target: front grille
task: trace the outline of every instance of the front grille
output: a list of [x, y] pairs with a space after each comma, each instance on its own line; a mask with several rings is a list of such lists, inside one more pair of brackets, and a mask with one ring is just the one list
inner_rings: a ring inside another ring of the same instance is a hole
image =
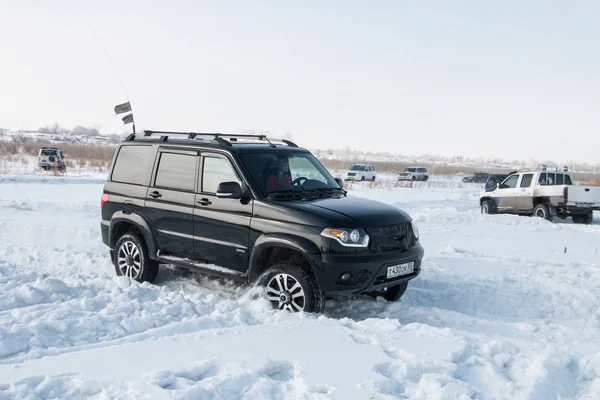
[[405, 251], [415, 246], [416, 240], [410, 222], [384, 227], [374, 228], [370, 228], [366, 230], [370, 237], [370, 249], [377, 252], [394, 251], [400, 250]]
[[346, 175], [350, 176], [354, 176], [357, 174], [355, 173], [349, 173]]

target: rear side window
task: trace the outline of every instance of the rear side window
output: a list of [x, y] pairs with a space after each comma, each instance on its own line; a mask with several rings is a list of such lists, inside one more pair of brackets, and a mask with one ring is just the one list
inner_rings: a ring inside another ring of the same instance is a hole
[[187, 191], [193, 191], [194, 187], [194, 180], [197, 160], [198, 156], [170, 153], [161, 153], [154, 186], [172, 189]]
[[569, 175], [565, 175], [564, 184], [567, 185], [572, 185], [572, 183], [571, 179]]
[[556, 174], [556, 185], [563, 185], [564, 179], [564, 175], [562, 174]]
[[522, 177], [522, 179], [520, 185], [521, 188], [526, 188], [530, 187], [533, 179], [533, 174], [524, 174]]
[[153, 161], [152, 152], [152, 146], [137, 145], [121, 146], [117, 156], [114, 167], [112, 172], [111, 179], [114, 182], [126, 183], [140, 185], [144, 185], [148, 184], [148, 179]]
[[229, 160], [225, 158], [217, 156], [205, 156], [202, 178], [202, 193], [216, 193], [219, 184], [225, 182], [237, 182], [241, 185], [242, 182], [233, 166]]

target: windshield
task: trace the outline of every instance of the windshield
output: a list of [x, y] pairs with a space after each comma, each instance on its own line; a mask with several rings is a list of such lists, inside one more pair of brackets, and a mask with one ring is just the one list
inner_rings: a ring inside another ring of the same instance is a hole
[[416, 168], [405, 168], [403, 172], [416, 172]]
[[252, 179], [263, 194], [291, 191], [325, 191], [335, 189], [339, 191], [340, 187], [329, 173], [316, 159], [311, 153], [284, 154], [264, 153], [248, 153], [240, 155], [241, 160]]
[[350, 170], [355, 171], [364, 171], [365, 169], [365, 165], [363, 164], [354, 164], [350, 169]]

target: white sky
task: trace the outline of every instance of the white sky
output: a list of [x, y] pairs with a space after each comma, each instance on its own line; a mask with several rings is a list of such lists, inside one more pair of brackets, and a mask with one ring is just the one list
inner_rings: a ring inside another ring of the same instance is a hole
[[408, 154], [478, 155], [515, 159], [530, 158], [598, 162], [600, 101], [600, 2], [594, 1], [306, 1], [74, 1], [0, 1], [0, 128], [33, 129], [56, 122], [64, 126], [92, 125], [107, 133], [125, 130], [111, 109], [126, 98], [114, 71], [88, 25], [94, 28], [122, 75], [134, 109], [138, 128], [230, 132], [253, 129], [270, 131], [277, 135], [290, 132], [298, 144], [307, 147], [343, 147]]

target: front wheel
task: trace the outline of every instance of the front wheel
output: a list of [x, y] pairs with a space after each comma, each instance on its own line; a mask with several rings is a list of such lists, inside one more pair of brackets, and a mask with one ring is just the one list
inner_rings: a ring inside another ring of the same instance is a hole
[[324, 305], [324, 297], [315, 280], [312, 276], [298, 265], [291, 263], [277, 263], [264, 273], [259, 280], [259, 284], [265, 287], [267, 299], [270, 301], [274, 308], [295, 312], [301, 311], [319, 313], [323, 311]]
[[495, 203], [491, 200], [488, 199], [488, 200], [483, 201], [483, 202], [481, 206], [481, 213], [484, 214], [495, 214], [496, 212]]

